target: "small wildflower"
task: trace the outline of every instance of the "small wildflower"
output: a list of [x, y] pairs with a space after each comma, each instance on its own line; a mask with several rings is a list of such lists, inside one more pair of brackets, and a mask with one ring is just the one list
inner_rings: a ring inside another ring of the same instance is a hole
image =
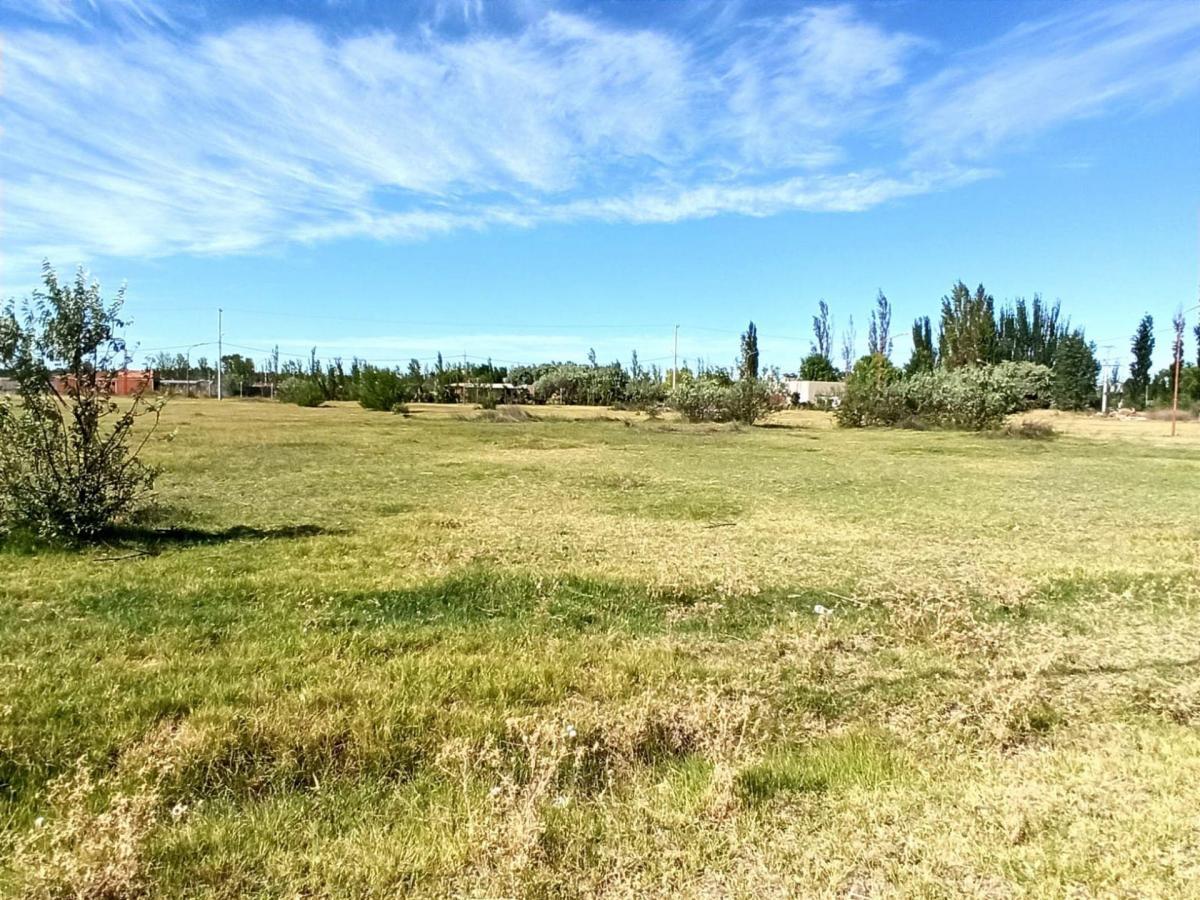
[[491, 798], [495, 798], [499, 797], [502, 792], [502, 788], [498, 785], [492, 787], [489, 793]]
[[176, 803], [170, 812], [172, 820], [178, 821], [188, 812], [188, 806], [181, 801]]
[[33, 822], [35, 828], [41, 828], [45, 824], [45, 820], [43, 816], [39, 816], [35, 818], [34, 823]]
[[564, 808], [570, 804], [570, 798], [564, 795], [559, 795], [554, 800], [552, 805], [556, 808]]
[[574, 739], [577, 735], [577, 731], [573, 725], [568, 725], [565, 730], [566, 737], [569, 739]]

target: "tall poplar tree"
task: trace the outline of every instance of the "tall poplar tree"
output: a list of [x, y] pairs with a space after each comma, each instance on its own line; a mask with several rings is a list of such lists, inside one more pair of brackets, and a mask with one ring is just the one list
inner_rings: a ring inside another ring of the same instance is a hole
[[1148, 312], [1142, 318], [1132, 338], [1131, 349], [1133, 360], [1130, 366], [1130, 376], [1126, 384], [1127, 391], [1131, 394], [1134, 403], [1145, 402], [1150, 384], [1152, 368], [1152, 360], [1155, 344], [1153, 318]]
[[759, 353], [756, 325], [751, 321], [748, 326], [747, 331], [741, 336], [741, 353], [739, 363], [739, 373], [741, 378], [749, 380], [757, 380], [759, 373]]
[[911, 357], [906, 367], [906, 373], [910, 375], [919, 372], [933, 371], [937, 362], [937, 352], [933, 342], [931, 321], [928, 316], [918, 318], [914, 322], [912, 332], [913, 349]]
[[868, 334], [868, 352], [872, 355], [878, 354], [889, 358], [892, 350], [892, 340], [890, 334], [891, 312], [890, 302], [880, 289], [876, 302], [876, 308], [872, 311]]
[[943, 297], [939, 338], [939, 356], [943, 365], [948, 368], [996, 362], [998, 348], [993, 299], [980, 284], [974, 293], [960, 280], [953, 287], [950, 295]]
[[811, 352], [826, 358], [832, 364], [833, 343], [832, 334], [833, 327], [828, 305], [823, 298], [819, 303], [819, 314], [813, 317], [813, 324], [814, 342], [811, 348]]

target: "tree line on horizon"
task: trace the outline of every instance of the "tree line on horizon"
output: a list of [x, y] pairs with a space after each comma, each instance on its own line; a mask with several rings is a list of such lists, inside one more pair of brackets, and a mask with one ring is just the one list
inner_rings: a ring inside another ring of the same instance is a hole
[[[222, 358], [226, 393], [268, 392], [288, 401], [311, 405], [333, 400], [358, 400], [370, 408], [388, 408], [402, 402], [453, 402], [465, 396], [455, 385], [505, 383], [524, 388], [533, 402], [641, 406], [666, 402], [672, 387], [698, 380], [728, 386], [741, 379], [762, 378], [778, 387], [789, 378], [836, 383], [848, 380], [859, 363], [872, 358], [904, 377], [943, 370], [1021, 363], [1042, 366], [1054, 373], [1060, 387], [1052, 403], [1062, 408], [1077, 409], [1098, 403], [1101, 367], [1094, 343], [1063, 313], [1059, 302], [1048, 303], [1038, 294], [999, 305], [981, 283], [973, 291], [960, 279], [941, 300], [938, 316], [918, 316], [912, 323], [910, 356], [901, 367], [891, 362], [895, 338], [891, 303], [881, 290], [868, 317], [866, 355], [859, 356], [853, 316], [838, 337], [829, 304], [821, 299], [812, 321], [812, 341], [794, 376], [772, 368], [761, 371], [757, 326], [752, 321], [742, 336], [738, 362], [730, 366], [713, 365], [699, 358], [678, 368], [641, 365], [635, 349], [629, 362], [600, 362], [592, 349], [586, 363], [559, 361], [507, 366], [491, 362], [445, 361], [440, 352], [432, 366], [413, 358], [407, 366], [383, 367], [361, 359], [320, 361], [315, 348], [307, 360], [281, 360], [277, 347], [262, 364], [235, 352]], [[1140, 320], [1132, 339], [1128, 378], [1119, 381], [1119, 364], [1104, 372], [1104, 382], [1120, 403], [1140, 407], [1169, 398], [1173, 388], [1173, 367], [1153, 371], [1154, 321], [1148, 313]], [[207, 360], [161, 354], [146, 361], [163, 378], [212, 380], [216, 368]], [[1181, 399], [1187, 404], [1200, 403], [1200, 327], [1192, 329], [1197, 343], [1196, 362], [1181, 362]]]

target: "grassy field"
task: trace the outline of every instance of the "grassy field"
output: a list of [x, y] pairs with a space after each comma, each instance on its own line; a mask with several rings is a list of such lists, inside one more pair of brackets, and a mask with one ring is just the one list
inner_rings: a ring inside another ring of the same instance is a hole
[[1190, 421], [1172, 441], [1166, 424], [1051, 415], [1057, 440], [936, 433], [836, 430], [822, 414], [783, 414], [767, 428], [702, 427], [606, 411], [536, 409], [524, 422], [448, 407], [416, 407], [409, 418], [341, 406], [307, 410], [260, 402], [172, 401], [148, 452], [163, 465], [164, 524], [79, 553], [10, 546], [0, 556], [0, 895], [53, 897], [682, 896], [1186, 896], [1200, 881], [1200, 425]]

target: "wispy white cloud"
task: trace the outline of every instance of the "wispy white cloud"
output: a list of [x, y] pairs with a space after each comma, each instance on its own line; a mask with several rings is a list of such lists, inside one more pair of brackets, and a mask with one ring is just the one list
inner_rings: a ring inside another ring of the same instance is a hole
[[959, 55], [944, 71], [910, 91], [902, 111], [905, 120], [921, 126], [906, 133], [906, 139], [919, 158], [980, 159], [1007, 143], [1032, 137], [1065, 123], [1103, 114], [1125, 105], [1155, 105], [1170, 102], [1200, 87], [1200, 2], [1158, 4], [1141, 3], [1104, 7], [1073, 6], [1054, 18], [1023, 26], [987, 45]]
[[29, 18], [48, 22], [89, 27], [101, 22], [134, 23], [145, 25], [173, 25], [174, 18], [153, 0], [0, 0], [0, 9], [10, 10]]
[[[1134, 101], [1166, 102], [1200, 85], [1200, 8], [1193, 4], [1096, 8], [1025, 25], [987, 46], [948, 54], [920, 36], [886, 29], [850, 7], [815, 7], [775, 20], [726, 22], [711, 31], [619, 27], [599, 18], [531, 6], [518, 27], [498, 30], [481, 25], [487, 9], [473, 0], [433, 3], [429, 26], [338, 35], [296, 19], [257, 19], [220, 32], [186, 33], [146, 0], [119, 0], [104, 29], [87, 27], [100, 13], [90, 1], [44, 0], [29, 8], [41, 19], [80, 27], [16, 25], [4, 40], [4, 239], [10, 252], [68, 258], [97, 254], [128, 256], [246, 251], [292, 242], [345, 238], [420, 239], [459, 230], [579, 221], [668, 222], [730, 213], [763, 216], [794, 210], [853, 211], [986, 177], [996, 149], [1085, 116], [1096, 116]], [[437, 26], [450, 18], [466, 33], [448, 37]]]

